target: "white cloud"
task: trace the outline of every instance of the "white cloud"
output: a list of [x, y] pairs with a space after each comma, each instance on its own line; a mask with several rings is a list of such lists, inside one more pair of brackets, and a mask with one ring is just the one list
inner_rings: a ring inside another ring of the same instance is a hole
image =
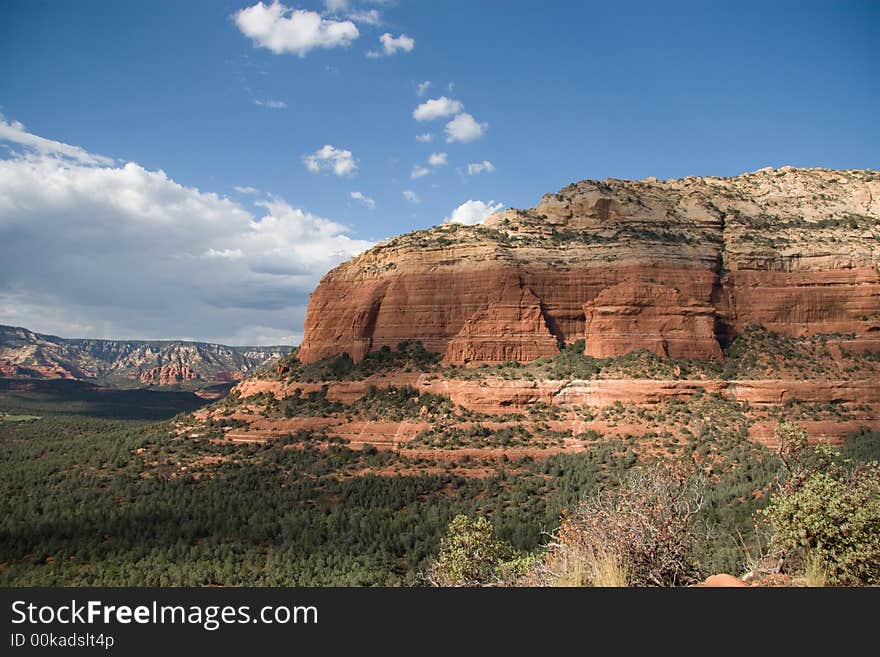
[[23, 145], [22, 152], [8, 151], [0, 159], [0, 321], [58, 335], [124, 338], [193, 338], [235, 344], [288, 342], [299, 339], [309, 294], [326, 271], [372, 245], [350, 236], [345, 226], [295, 207], [279, 197], [258, 202], [259, 215], [227, 197], [178, 184], [163, 171], [150, 171], [133, 162], [120, 166], [71, 146], [20, 134], [21, 130], [1, 120], [3, 140]]
[[374, 59], [383, 56], [391, 56], [395, 54], [399, 51], [410, 52], [414, 49], [415, 41], [412, 37], [402, 34], [398, 37], [394, 37], [389, 33], [385, 33], [381, 35], [379, 40], [382, 47], [382, 51], [371, 50], [366, 53], [366, 57]]
[[311, 51], [318, 48], [348, 47], [360, 34], [353, 22], [325, 19], [317, 12], [289, 8], [276, 0], [270, 5], [265, 5], [262, 1], [235, 13], [234, 18], [237, 28], [258, 46], [269, 49], [275, 54], [290, 53], [303, 57]]
[[411, 179], [417, 179], [425, 176], [429, 174], [430, 170], [420, 165], [413, 165], [410, 176]]
[[503, 203], [495, 203], [494, 200], [487, 203], [482, 201], [468, 200], [460, 205], [452, 211], [451, 215], [445, 219], [445, 222], [452, 223], [458, 223], [468, 225], [475, 225], [480, 224], [490, 215], [497, 212], [503, 208]]
[[254, 195], [259, 193], [258, 189], [251, 186], [233, 186], [233, 190], [241, 194]]
[[467, 166], [467, 171], [468, 175], [476, 175], [484, 172], [489, 173], [495, 171], [495, 167], [489, 160], [485, 160], [477, 163], [469, 163]]
[[314, 173], [331, 172], [335, 175], [340, 177], [353, 175], [357, 169], [357, 162], [350, 150], [338, 149], [333, 146], [328, 144], [319, 149], [313, 154], [301, 156], [307, 169]]
[[417, 204], [421, 203], [421, 199], [416, 192], [410, 190], [406, 190], [402, 192], [402, 194], [405, 200], [413, 204]]
[[245, 256], [241, 249], [226, 249], [218, 250], [210, 247], [203, 255], [204, 258], [219, 258], [231, 260], [237, 260]]
[[15, 121], [7, 122], [0, 114], [0, 141], [7, 141], [43, 155], [50, 155], [61, 156], [83, 164], [91, 164], [112, 165], [114, 160], [108, 157], [92, 154], [79, 147], [41, 137], [28, 132], [22, 123]]
[[433, 134], [429, 133], [421, 133], [416, 136], [417, 141], [424, 143], [430, 143], [433, 139]]
[[382, 24], [382, 22], [380, 13], [375, 9], [369, 9], [371, 10], [366, 10], [348, 13], [347, 17], [356, 22], [374, 26]]
[[427, 121], [445, 117], [462, 112], [464, 105], [459, 101], [442, 96], [439, 98], [431, 99], [419, 105], [413, 112], [413, 118], [418, 121]]
[[327, 11], [332, 13], [339, 12], [347, 11], [350, 6], [349, 0], [325, 0], [324, 4]]
[[417, 84], [417, 94], [420, 98], [425, 95], [432, 84], [430, 80], [426, 80]]
[[365, 195], [359, 191], [352, 191], [350, 194], [351, 198], [356, 200], [360, 202], [365, 206], [371, 209], [375, 207], [375, 200], [372, 198]]
[[285, 109], [288, 107], [287, 103], [283, 101], [275, 100], [270, 99], [265, 101], [262, 101], [258, 99], [254, 99], [254, 103], [259, 106], [263, 106], [272, 109]]
[[448, 164], [447, 153], [445, 152], [437, 152], [431, 154], [428, 159], [428, 164], [433, 167], [442, 166]]
[[488, 128], [488, 123], [478, 123], [473, 116], [467, 113], [462, 113], [457, 115], [449, 122], [445, 125], [446, 139], [447, 143], [459, 142], [466, 143], [480, 138]]
[[380, 36], [380, 42], [383, 48], [384, 53], [389, 56], [393, 55], [399, 51], [410, 52], [414, 49], [415, 44], [415, 40], [410, 36], [403, 34], [397, 37], [393, 37], [391, 33], [386, 32]]

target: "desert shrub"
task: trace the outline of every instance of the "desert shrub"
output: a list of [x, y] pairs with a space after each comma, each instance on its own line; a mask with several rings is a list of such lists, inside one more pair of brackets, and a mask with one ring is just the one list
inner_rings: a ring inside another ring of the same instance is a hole
[[509, 583], [519, 578], [529, 569], [532, 559], [517, 554], [508, 543], [495, 539], [493, 524], [484, 517], [471, 518], [465, 515], [457, 515], [449, 524], [446, 535], [442, 540], [439, 554], [429, 566], [426, 578], [431, 585], [443, 587], [464, 586], [479, 586]]
[[775, 433], [779, 446], [779, 455], [783, 468], [776, 492], [765, 509], [758, 514], [770, 528], [770, 549], [778, 552], [786, 563], [802, 566], [807, 570], [823, 572], [830, 584], [841, 585], [880, 584], [880, 463], [873, 461], [854, 464], [823, 444], [809, 445], [807, 431], [796, 425], [781, 422]]
[[849, 460], [843, 460], [826, 445], [810, 446], [806, 430], [792, 424], [782, 422], [777, 428], [776, 433], [783, 470], [777, 488], [768, 505], [759, 515], [771, 529], [770, 548], [778, 552], [788, 564], [802, 565], [809, 570], [823, 572], [830, 584], [851, 585], [880, 583], [880, 464], [874, 461], [853, 465]]
[[836, 468], [831, 471], [812, 473], [797, 490], [774, 496], [763, 514], [772, 527], [771, 546], [802, 559], [809, 557], [821, 564], [827, 575], [829, 583], [846, 585], [873, 584], [880, 583], [880, 465], [872, 463], [850, 469]]
[[357, 364], [346, 352], [311, 363], [302, 363], [297, 359], [298, 352], [293, 353], [280, 361], [276, 368], [279, 375], [288, 380], [308, 382], [340, 380], [359, 380], [372, 375], [390, 371], [420, 371], [425, 372], [434, 370], [443, 355], [427, 351], [420, 341], [401, 341], [395, 350], [385, 346], [368, 354]]
[[688, 584], [699, 580], [701, 574], [695, 560], [696, 546], [708, 538], [708, 530], [698, 517], [703, 504], [705, 483], [702, 475], [671, 464], [658, 464], [648, 468], [631, 470], [616, 489], [604, 489], [594, 496], [582, 500], [572, 512], [563, 515], [559, 529], [552, 534], [544, 560], [537, 568], [539, 582], [546, 585], [607, 585], [609, 581], [637, 586], [671, 586]]

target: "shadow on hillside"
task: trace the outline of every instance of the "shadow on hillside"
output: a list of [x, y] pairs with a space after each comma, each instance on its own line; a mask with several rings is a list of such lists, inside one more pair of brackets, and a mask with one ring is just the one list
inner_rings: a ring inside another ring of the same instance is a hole
[[182, 412], [190, 412], [211, 402], [190, 392], [184, 391], [103, 388], [87, 382], [70, 380], [42, 380], [0, 379], [0, 411], [57, 415], [73, 415], [112, 419], [155, 421], [168, 419]]

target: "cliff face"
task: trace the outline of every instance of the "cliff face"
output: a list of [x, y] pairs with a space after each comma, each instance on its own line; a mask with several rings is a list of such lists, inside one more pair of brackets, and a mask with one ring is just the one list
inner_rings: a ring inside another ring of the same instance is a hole
[[556, 353], [558, 345], [585, 338], [587, 355], [618, 356], [641, 348], [675, 358], [720, 359], [721, 344], [754, 323], [778, 333], [797, 336], [821, 333], [850, 334], [848, 349], [880, 351], [880, 172], [785, 168], [762, 170], [732, 178], [691, 177], [677, 180], [584, 181], [544, 196], [535, 208], [497, 213], [480, 226], [444, 225], [389, 240], [326, 274], [310, 301], [299, 359], [306, 363], [346, 351], [357, 361], [368, 352], [406, 340], [421, 340], [428, 350], [445, 354], [446, 362], [457, 364], [531, 359]]
[[0, 376], [53, 379], [58, 378], [87, 380], [120, 386], [181, 385], [197, 386], [238, 380], [251, 373], [269, 360], [286, 355], [290, 347], [230, 347], [216, 344], [179, 341], [132, 341], [69, 339], [35, 333], [23, 328], [0, 326]]

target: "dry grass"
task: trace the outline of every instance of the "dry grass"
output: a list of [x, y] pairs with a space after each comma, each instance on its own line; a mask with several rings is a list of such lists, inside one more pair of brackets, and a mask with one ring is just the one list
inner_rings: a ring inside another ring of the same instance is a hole
[[591, 573], [591, 581], [593, 586], [598, 587], [603, 587], [616, 588], [628, 586], [628, 578], [626, 565], [618, 555], [612, 554], [604, 554], [600, 555], [593, 555], [588, 565]]
[[550, 577], [545, 580], [546, 584], [557, 587], [627, 587], [629, 583], [626, 566], [621, 557], [611, 553], [599, 553], [591, 551], [574, 549], [557, 552], [546, 566], [546, 570]]
[[827, 587], [828, 575], [827, 571], [819, 559], [809, 555], [805, 558], [804, 567], [804, 582], [806, 587]]

